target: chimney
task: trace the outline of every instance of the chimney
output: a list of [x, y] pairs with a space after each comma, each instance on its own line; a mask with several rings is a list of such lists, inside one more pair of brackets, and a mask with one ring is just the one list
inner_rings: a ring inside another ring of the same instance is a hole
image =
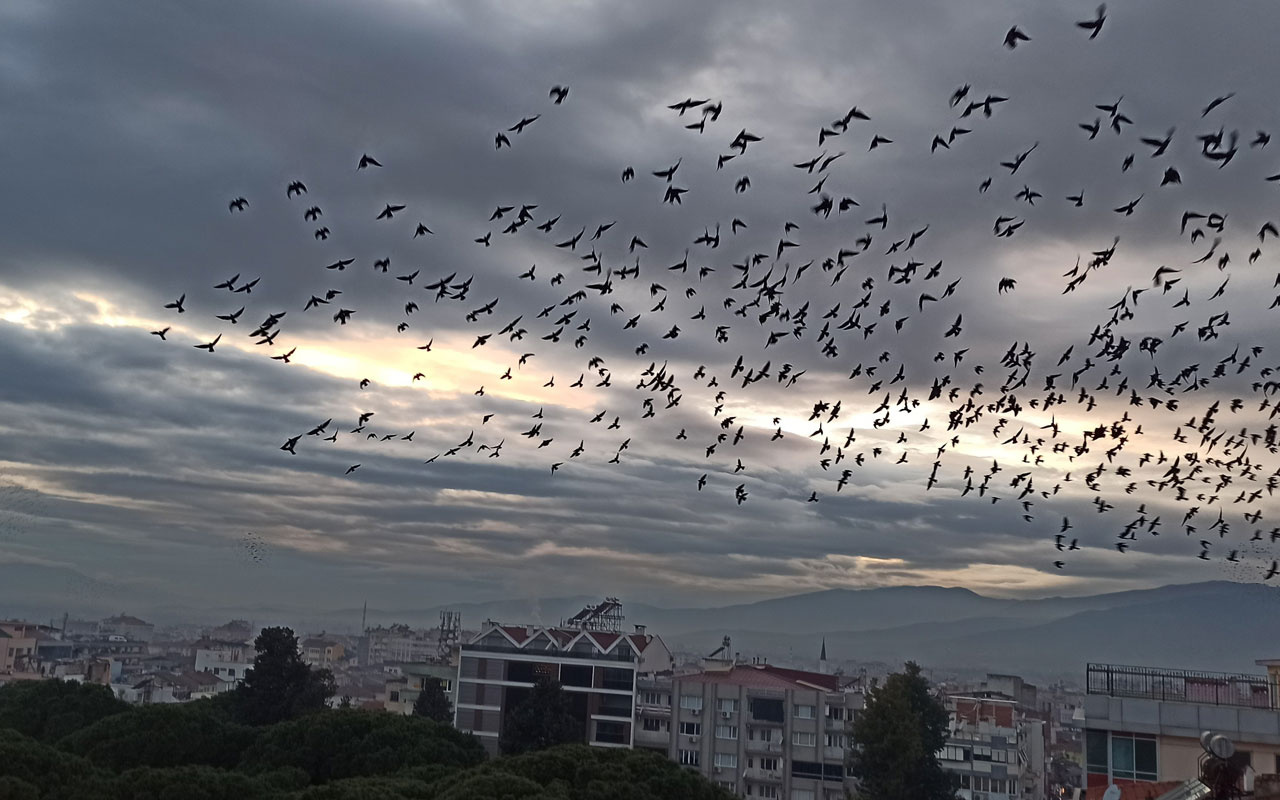
[[637, 624], [633, 627], [635, 628], [635, 633], [642, 636], [646, 633], [646, 626], [642, 624]]

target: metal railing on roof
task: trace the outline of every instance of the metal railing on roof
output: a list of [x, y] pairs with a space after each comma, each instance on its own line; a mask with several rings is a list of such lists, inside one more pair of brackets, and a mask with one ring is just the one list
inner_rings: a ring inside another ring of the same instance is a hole
[[530, 655], [542, 655], [562, 659], [579, 659], [593, 661], [607, 661], [634, 664], [639, 661], [634, 654], [624, 655], [617, 653], [602, 653], [598, 651], [580, 652], [570, 650], [544, 649], [531, 647], [523, 648], [512, 645], [464, 644], [460, 647], [462, 653], [484, 652], [507, 653], [518, 653]]
[[1280, 708], [1280, 687], [1270, 676], [1100, 664], [1087, 664], [1086, 693], [1123, 698], [1140, 698], [1211, 705], [1262, 708]]

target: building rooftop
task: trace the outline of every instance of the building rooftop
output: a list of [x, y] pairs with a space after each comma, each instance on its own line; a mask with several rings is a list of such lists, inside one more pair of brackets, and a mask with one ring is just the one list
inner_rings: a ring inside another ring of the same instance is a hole
[[131, 615], [120, 614], [116, 616], [104, 619], [101, 623], [117, 625], [148, 626], [152, 624]]
[[766, 664], [737, 664], [728, 669], [718, 669], [699, 672], [680, 676], [680, 680], [740, 685], [753, 688], [818, 690], [832, 693], [840, 691], [840, 676], [782, 668]]
[[1086, 694], [1211, 705], [1274, 708], [1278, 697], [1276, 680], [1266, 675], [1257, 675], [1100, 664], [1087, 664]]

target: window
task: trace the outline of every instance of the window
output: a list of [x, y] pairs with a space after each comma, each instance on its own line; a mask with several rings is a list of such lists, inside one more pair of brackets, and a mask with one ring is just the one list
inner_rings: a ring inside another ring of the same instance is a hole
[[736, 781], [730, 780], [721, 780], [716, 782], [719, 787], [731, 792], [735, 792], [737, 787]]
[[653, 691], [644, 691], [641, 695], [641, 703], [647, 705], [652, 705], [665, 706], [669, 705], [669, 699], [664, 693]]
[[779, 759], [772, 757], [764, 757], [760, 759], [760, 769], [764, 771], [778, 771]]
[[815, 746], [816, 742], [816, 735], [812, 732], [794, 731], [792, 741], [793, 745], [802, 746]]
[[1088, 772], [1106, 774], [1108, 770], [1108, 732], [1099, 730], [1085, 730], [1085, 742], [1086, 768]]
[[987, 746], [979, 746], [975, 745], [973, 748], [972, 755], [974, 761], [992, 761], [992, 749]]
[[733, 740], [738, 740], [738, 727], [729, 725], [717, 725], [715, 729], [715, 735], [716, 739]]
[[991, 786], [990, 792], [1002, 794], [1006, 793], [1006, 782], [1002, 779], [993, 779], [990, 780]]
[[679, 760], [682, 765], [698, 767], [700, 764], [700, 752], [696, 750], [687, 750], [681, 749], [679, 752]]
[[965, 762], [969, 760], [968, 750], [964, 747], [948, 745], [943, 748], [939, 753], [939, 759], [947, 761]]
[[681, 695], [680, 700], [680, 708], [691, 710], [701, 710], [703, 706], [703, 698], [698, 695]]
[[[764, 798], [776, 800], [779, 796], [779, 790], [777, 786], [771, 785], [761, 785], [759, 786], [754, 786], [755, 795]], [[748, 784], [748, 794], [751, 794], [753, 786]]]
[[823, 765], [817, 762], [797, 761], [793, 760], [791, 764], [791, 773], [793, 777], [821, 779], [823, 775]]
[[842, 734], [825, 734], [825, 746], [832, 748], [845, 748], [846, 737]]
[[655, 732], [660, 732], [666, 729], [666, 720], [648, 718], [643, 718], [643, 730]]
[[715, 767], [728, 768], [736, 769], [738, 765], [738, 757], [736, 753], [715, 753], [713, 763]]
[[400, 698], [400, 693], [397, 691], [391, 691], [389, 696], [390, 702], [399, 702]]
[[796, 705], [794, 708], [794, 717], [800, 719], [813, 719], [815, 716], [815, 706], [811, 705]]
[[774, 730], [769, 728], [757, 729], [749, 729], [749, 739], [753, 741], [771, 742], [773, 739]]
[[701, 723], [695, 722], [680, 722], [679, 731], [681, 735], [697, 736], [701, 735]]
[[1111, 734], [1111, 777], [1115, 778], [1145, 781], [1155, 781], [1157, 777], [1156, 741], [1152, 739], [1122, 734]]
[[1001, 749], [993, 749], [991, 753], [991, 761], [999, 763], [1007, 763], [1007, 750]]
[[731, 698], [724, 698], [718, 700], [717, 706], [719, 711], [723, 712], [734, 713], [738, 711], [738, 700]]
[[839, 721], [845, 719], [845, 708], [840, 706], [829, 706], [826, 707], [826, 716], [830, 719]]
[[566, 664], [561, 666], [560, 675], [560, 683], [565, 686], [587, 687], [591, 687], [593, 678], [592, 670], [591, 666], [575, 665]]
[[766, 698], [749, 698], [749, 706], [751, 714], [757, 720], [770, 722], [783, 723], [785, 718], [785, 710], [783, 700]]
[[974, 775], [972, 778], [972, 790], [980, 792], [986, 792], [990, 791], [990, 780], [988, 776]]
[[815, 794], [813, 790], [803, 789], [792, 789], [790, 796], [792, 800], [815, 800]]

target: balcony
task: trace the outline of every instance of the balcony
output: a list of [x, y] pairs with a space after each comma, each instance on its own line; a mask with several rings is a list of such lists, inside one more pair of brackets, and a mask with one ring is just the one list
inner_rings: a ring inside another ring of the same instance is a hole
[[1087, 664], [1087, 693], [1118, 698], [1133, 698], [1207, 705], [1270, 709], [1279, 707], [1280, 692], [1275, 681], [1267, 676], [1097, 664]]
[[745, 747], [748, 753], [771, 754], [781, 754], [782, 750], [782, 745], [781, 741], [762, 741], [749, 739], [746, 743]]
[[765, 770], [756, 768], [745, 770], [745, 779], [757, 783], [782, 784], [783, 780], [783, 774], [778, 770]]

